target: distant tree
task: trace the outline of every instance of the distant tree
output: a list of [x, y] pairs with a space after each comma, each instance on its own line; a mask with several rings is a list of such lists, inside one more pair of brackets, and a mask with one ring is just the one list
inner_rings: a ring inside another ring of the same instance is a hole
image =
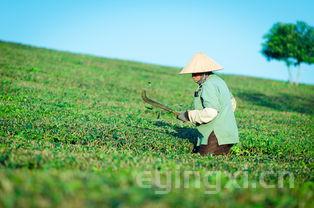
[[[289, 77], [289, 82], [292, 83], [298, 84], [300, 75], [300, 67], [301, 63], [312, 64], [314, 63], [314, 28], [306, 23], [299, 20], [296, 24], [286, 23], [278, 23], [274, 24], [268, 33], [263, 37], [265, 41], [262, 45], [262, 53], [267, 59], [269, 61], [273, 59], [281, 61], [284, 61], [287, 66]], [[294, 66], [298, 68], [296, 78], [294, 81], [291, 70], [291, 66]]]

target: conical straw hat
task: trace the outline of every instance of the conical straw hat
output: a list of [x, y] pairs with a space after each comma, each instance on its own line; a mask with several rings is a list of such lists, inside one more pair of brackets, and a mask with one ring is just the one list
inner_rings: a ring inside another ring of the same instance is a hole
[[179, 74], [199, 73], [201, 73], [219, 70], [223, 69], [223, 67], [210, 58], [205, 54], [201, 52], [197, 53], [196, 53], [187, 65], [183, 68]]

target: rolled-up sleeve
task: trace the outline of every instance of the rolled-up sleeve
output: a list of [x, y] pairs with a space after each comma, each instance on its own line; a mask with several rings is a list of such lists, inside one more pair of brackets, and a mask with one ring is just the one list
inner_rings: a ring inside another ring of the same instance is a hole
[[232, 108], [233, 112], [235, 112], [237, 103], [236, 102], [235, 98], [232, 96], [231, 99]]
[[211, 121], [216, 117], [218, 113], [216, 109], [210, 108], [205, 108], [201, 110], [194, 110], [188, 111], [189, 122], [190, 120], [193, 123], [202, 124], [207, 123]]

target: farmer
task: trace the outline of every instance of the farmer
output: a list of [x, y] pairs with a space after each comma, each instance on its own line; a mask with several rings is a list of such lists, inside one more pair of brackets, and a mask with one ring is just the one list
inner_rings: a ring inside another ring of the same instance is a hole
[[223, 69], [222, 67], [203, 53], [196, 53], [191, 60], [182, 70], [179, 74], [192, 74], [192, 79], [199, 85], [194, 93], [194, 109], [183, 112], [176, 118], [185, 122], [191, 122], [195, 124], [201, 136], [198, 137], [198, 141], [193, 150], [194, 153], [200, 153], [201, 155], [214, 154], [212, 155], [228, 154], [231, 148], [234, 144], [239, 142], [238, 134], [238, 130], [234, 114], [236, 106], [236, 102], [229, 90], [225, 82], [220, 77], [212, 72]]

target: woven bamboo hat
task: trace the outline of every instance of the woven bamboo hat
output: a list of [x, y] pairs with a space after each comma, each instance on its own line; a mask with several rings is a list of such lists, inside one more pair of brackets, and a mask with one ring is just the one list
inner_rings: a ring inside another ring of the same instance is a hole
[[223, 69], [223, 67], [217, 63], [212, 59], [208, 57], [205, 53], [199, 52], [195, 54], [187, 65], [181, 70], [179, 74], [201, 73], [219, 70]]

